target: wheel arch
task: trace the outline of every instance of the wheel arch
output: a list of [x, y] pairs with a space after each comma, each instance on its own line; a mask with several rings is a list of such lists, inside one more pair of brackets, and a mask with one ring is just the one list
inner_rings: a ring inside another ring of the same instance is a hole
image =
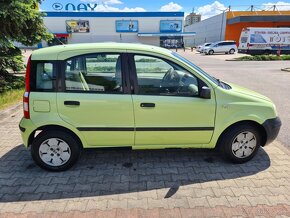
[[39, 127], [31, 133], [28, 139], [28, 146], [30, 146], [35, 138], [36, 137], [35, 133], [38, 131], [42, 131], [55, 130], [53, 131], [57, 130], [65, 132], [69, 134], [76, 139], [80, 146], [83, 148], [83, 143], [79, 136], [76, 133], [69, 129], [65, 127], [58, 125], [45, 125], [40, 127]]
[[235, 126], [241, 125], [244, 124], [250, 125], [254, 126], [258, 130], [261, 135], [261, 137], [262, 141], [261, 146], [264, 146], [266, 144], [267, 138], [267, 134], [265, 129], [262, 125], [255, 121], [251, 120], [242, 120], [244, 121], [239, 121], [232, 124], [222, 131], [222, 132], [218, 138], [216, 145], [217, 149], [220, 145], [220, 141], [223, 135], [228, 131]]

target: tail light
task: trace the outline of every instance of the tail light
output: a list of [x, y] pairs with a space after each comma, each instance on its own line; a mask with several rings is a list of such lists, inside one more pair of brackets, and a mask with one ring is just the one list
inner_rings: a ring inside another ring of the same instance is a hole
[[31, 63], [31, 55], [28, 60], [26, 69], [25, 86], [25, 92], [23, 98], [23, 106], [24, 118], [29, 119], [30, 119], [29, 102], [30, 86], [30, 79]]

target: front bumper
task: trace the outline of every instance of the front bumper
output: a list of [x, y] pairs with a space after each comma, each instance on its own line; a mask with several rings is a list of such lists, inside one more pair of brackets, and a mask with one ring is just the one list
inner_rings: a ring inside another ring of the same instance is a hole
[[278, 135], [278, 134], [280, 130], [280, 126], [281, 128], [282, 123], [279, 117], [277, 117], [275, 118], [266, 120], [263, 124], [262, 124], [265, 130], [266, 130], [267, 138], [265, 145], [266, 145], [274, 141]]

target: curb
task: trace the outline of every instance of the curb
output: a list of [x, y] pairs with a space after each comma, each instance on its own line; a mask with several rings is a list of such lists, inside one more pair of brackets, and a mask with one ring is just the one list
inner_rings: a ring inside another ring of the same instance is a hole
[[0, 111], [0, 121], [11, 116], [11, 115], [17, 111], [22, 107], [22, 103], [17, 103], [17, 104], [10, 107], [2, 111]]
[[281, 71], [288, 72], [290, 72], [290, 68], [282, 68]]

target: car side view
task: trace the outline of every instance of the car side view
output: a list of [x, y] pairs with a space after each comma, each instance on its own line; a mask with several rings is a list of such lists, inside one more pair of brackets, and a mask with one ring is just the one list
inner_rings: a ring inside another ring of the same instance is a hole
[[213, 55], [214, 53], [218, 53], [233, 54], [237, 51], [238, 51], [235, 41], [221, 41], [219, 42], [213, 43], [208, 46], [206, 46], [203, 48], [203, 52], [207, 55]]
[[55, 46], [34, 51], [28, 61], [26, 75], [26, 88], [23, 100], [24, 116], [19, 125], [25, 147], [30, 147], [32, 157], [39, 166], [47, 170], [56, 171], [65, 170], [73, 166], [81, 154], [81, 150], [86, 148], [127, 147], [135, 149], [196, 148], [219, 148], [223, 157], [235, 163], [243, 163], [252, 159], [260, 147], [270, 143], [277, 137], [281, 124], [277, 114], [275, 106], [270, 99], [257, 93], [233, 84], [226, 83], [212, 77], [192, 63], [178, 54], [169, 50], [152, 46], [137, 44], [115, 43], [93, 43]]

